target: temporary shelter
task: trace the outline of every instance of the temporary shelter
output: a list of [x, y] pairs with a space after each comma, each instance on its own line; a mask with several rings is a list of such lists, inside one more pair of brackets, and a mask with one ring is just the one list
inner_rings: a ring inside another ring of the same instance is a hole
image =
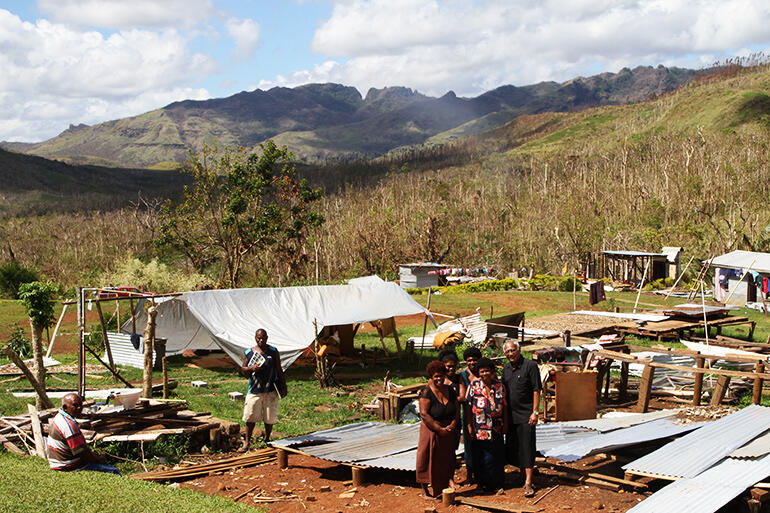
[[770, 279], [770, 253], [765, 253], [737, 250], [712, 258], [711, 265], [714, 269], [714, 298], [718, 301], [725, 301], [729, 296], [730, 304], [742, 305], [747, 302], [753, 302], [768, 296], [768, 290]]
[[[264, 328], [268, 334], [268, 343], [279, 350], [283, 368], [288, 367], [314, 340], [316, 333], [324, 327], [367, 322], [397, 316], [429, 313], [395, 283], [384, 281], [375, 275], [351, 280], [346, 285], [210, 290], [185, 292], [177, 296], [157, 300], [156, 337], [167, 338], [166, 354], [177, 354], [187, 349], [222, 349], [238, 363], [242, 362], [244, 350], [254, 345], [254, 334], [257, 329]], [[134, 311], [137, 332], [143, 332], [147, 318], [144, 306], [149, 299], [140, 299]], [[125, 333], [131, 333], [133, 327], [131, 319], [120, 328]]]

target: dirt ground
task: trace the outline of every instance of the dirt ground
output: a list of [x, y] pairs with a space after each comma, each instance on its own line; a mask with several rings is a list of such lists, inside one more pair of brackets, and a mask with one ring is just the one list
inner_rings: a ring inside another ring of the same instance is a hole
[[[440, 500], [424, 497], [411, 472], [376, 469], [366, 469], [367, 485], [353, 487], [350, 467], [302, 455], [290, 454], [289, 468], [282, 470], [274, 463], [238, 470], [182, 483], [184, 488], [233, 499], [247, 492], [238, 502], [262, 507], [273, 513], [337, 512], [358, 511], [376, 513], [423, 513], [428, 508], [435, 508], [438, 513], [482, 511], [466, 505], [443, 506]], [[540, 470], [534, 479], [536, 494], [534, 498], [524, 498], [518, 472], [511, 467], [507, 467], [505, 489], [501, 494], [489, 495], [476, 494], [474, 486], [459, 486], [458, 495], [509, 506], [524, 506], [546, 511], [592, 512], [600, 510], [618, 512], [626, 511], [645, 498], [642, 494], [626, 491], [616, 492], [556, 479], [548, 469]], [[462, 467], [456, 472], [455, 479], [459, 483], [465, 479], [465, 471]], [[582, 462], [575, 464], [576, 468], [586, 469]], [[259, 502], [272, 498], [276, 502]], [[598, 469], [597, 465], [591, 465], [590, 469]]]

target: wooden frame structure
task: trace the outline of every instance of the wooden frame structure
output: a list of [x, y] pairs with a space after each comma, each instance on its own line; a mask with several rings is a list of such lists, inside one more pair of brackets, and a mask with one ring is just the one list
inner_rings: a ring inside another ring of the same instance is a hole
[[[695, 385], [693, 397], [693, 405], [700, 405], [701, 401], [703, 377], [706, 373], [719, 376], [716, 387], [711, 399], [711, 405], [719, 405], [723, 399], [731, 378], [736, 377], [754, 380], [752, 403], [760, 404], [763, 381], [770, 379], [770, 374], [765, 372], [764, 362], [766, 358], [762, 356], [723, 356], [707, 355], [694, 351], [671, 348], [667, 350], [652, 348], [647, 349], [652, 351], [693, 357], [696, 361], [696, 366], [692, 367], [645, 360], [632, 355], [614, 351], [604, 350], [595, 351], [594, 354], [605, 358], [627, 363], [639, 363], [644, 364], [636, 410], [643, 413], [648, 410], [650, 398], [652, 394], [652, 384], [656, 368], [666, 369], [695, 374]], [[705, 366], [705, 362], [721, 360], [739, 363], [752, 363], [756, 366], [753, 372], [710, 368]]]

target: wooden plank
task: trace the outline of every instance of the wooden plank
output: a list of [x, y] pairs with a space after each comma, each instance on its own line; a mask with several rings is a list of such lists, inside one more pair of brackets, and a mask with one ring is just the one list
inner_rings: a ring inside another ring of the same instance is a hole
[[7, 450], [18, 455], [27, 455], [27, 453], [23, 451], [17, 446], [11, 442], [6, 438], [2, 435], [0, 435], [0, 444]]
[[483, 509], [486, 509], [494, 511], [500, 511], [508, 513], [536, 513], [543, 510], [543, 508], [521, 505], [499, 504], [468, 497], [456, 497], [455, 501], [457, 503]]
[[[700, 373], [696, 373], [695, 377], [693, 397], [693, 405], [700, 405], [702, 393], [702, 387], [704, 374]], [[704, 368], [705, 363], [705, 359], [699, 356], [696, 360], [696, 368]]]
[[654, 372], [655, 368], [648, 364], [644, 368], [639, 388], [639, 393], [636, 411], [643, 413], [647, 412], [649, 405], [650, 396], [651, 396], [652, 383], [654, 376]]
[[44, 438], [43, 436], [41, 423], [38, 415], [38, 411], [34, 404], [28, 404], [28, 409], [34, 438], [36, 455], [47, 461], [47, 456]]
[[655, 368], [662, 368], [685, 372], [717, 375], [721, 376], [738, 377], [752, 379], [759, 377], [766, 380], [770, 378], [770, 374], [766, 373], [758, 374], [754, 372], [735, 371], [728, 369], [706, 368], [701, 368], [676, 365], [659, 362], [650, 362], [646, 364]]
[[50, 399], [48, 397], [46, 393], [44, 384], [39, 383], [27, 366], [24, 363], [18, 355], [7, 343], [2, 349], [2, 350], [21, 371], [32, 385], [45, 408], [53, 408], [54, 406]]
[[[760, 404], [761, 402], [763, 380], [758, 377], [754, 379], [753, 390], [753, 395], [752, 400], [753, 404]], [[758, 375], [764, 373], [764, 362], [758, 361], [755, 366], [755, 371]]]
[[711, 406], [716, 406], [720, 404], [723, 400], [726, 392], [729, 386], [730, 380], [730, 376], [722, 375], [717, 379], [717, 384], [714, 390], [710, 403]]
[[624, 485], [639, 489], [646, 489], [647, 485], [646, 484], [630, 480], [607, 475], [599, 473], [583, 471], [562, 465], [546, 461], [538, 461], [537, 466], [543, 466], [560, 471], [580, 475], [584, 475], [587, 477], [613, 482], [622, 485]]

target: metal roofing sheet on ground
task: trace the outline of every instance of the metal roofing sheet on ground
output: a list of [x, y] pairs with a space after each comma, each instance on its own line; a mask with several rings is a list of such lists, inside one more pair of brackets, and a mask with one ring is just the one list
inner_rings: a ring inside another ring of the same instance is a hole
[[[381, 468], [415, 471], [416, 465], [416, 451], [419, 435], [420, 424], [395, 424], [375, 422], [366, 422], [312, 433], [303, 436], [278, 440], [271, 444], [276, 447], [301, 446], [302, 452], [321, 459], [343, 463], [351, 463]], [[463, 452], [461, 444], [458, 454]]]
[[592, 437], [596, 435], [596, 431], [575, 426], [565, 426], [563, 422], [550, 423], [538, 424], [536, 427], [536, 447], [538, 452], [543, 453], [549, 449], [581, 438]]
[[560, 424], [564, 426], [583, 428], [603, 432], [611, 431], [617, 429], [625, 428], [639, 424], [673, 416], [679, 413], [680, 409], [666, 409], [652, 412], [615, 416], [607, 416], [602, 418], [560, 422], [555, 424]]
[[666, 486], [631, 509], [628, 513], [710, 513], [716, 511], [746, 489], [770, 475], [770, 455], [759, 459], [744, 460], [729, 458], [694, 477], [678, 480]]
[[733, 451], [730, 455], [731, 458], [757, 458], [770, 453], [770, 431], [767, 431], [742, 447]]
[[751, 405], [732, 414], [710, 423], [657, 450], [624, 466], [624, 470], [676, 477], [693, 477], [714, 465], [734, 451], [770, 428], [770, 408], [757, 405]]
[[592, 454], [678, 435], [697, 429], [701, 425], [694, 423], [685, 425], [675, 424], [671, 419], [659, 419], [652, 421], [626, 428], [615, 430], [608, 433], [598, 433], [591, 437], [587, 437], [569, 442], [552, 448], [543, 453], [546, 456], [569, 462], [575, 461]]

